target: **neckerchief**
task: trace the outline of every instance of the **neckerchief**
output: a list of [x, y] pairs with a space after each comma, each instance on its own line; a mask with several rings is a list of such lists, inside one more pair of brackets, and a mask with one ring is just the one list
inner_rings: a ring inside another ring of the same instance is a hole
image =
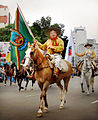
[[56, 42], [57, 37], [53, 38], [49, 38], [52, 40], [52, 44], [53, 46], [57, 46], [57, 40]]

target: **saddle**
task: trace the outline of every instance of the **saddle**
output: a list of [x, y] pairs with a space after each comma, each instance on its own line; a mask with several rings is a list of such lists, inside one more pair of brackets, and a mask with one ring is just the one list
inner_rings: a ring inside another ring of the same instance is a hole
[[[76, 68], [78, 72], [78, 76], [82, 75], [81, 74], [81, 70], [83, 65], [84, 60], [82, 60]], [[95, 65], [94, 66], [93, 62], [91, 62], [92, 72], [92, 76], [94, 77], [96, 75], [94, 75], [97, 69]]]
[[[60, 63], [59, 63], [62, 69], [62, 70], [59, 71], [61, 72], [67, 72], [68, 70], [68, 66], [66, 62], [66, 60], [62, 59], [61, 59]], [[49, 63], [50, 68], [55, 68], [54, 58], [49, 55], [47, 55], [47, 56]]]

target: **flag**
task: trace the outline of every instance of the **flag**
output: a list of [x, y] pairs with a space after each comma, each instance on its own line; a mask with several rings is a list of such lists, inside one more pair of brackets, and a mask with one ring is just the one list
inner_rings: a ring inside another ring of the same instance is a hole
[[18, 70], [20, 68], [20, 64], [25, 55], [25, 51], [27, 50], [27, 46], [28, 42], [32, 43], [34, 38], [34, 37], [25, 19], [21, 10], [19, 6], [18, 5], [16, 12], [15, 21], [12, 28], [11, 36], [10, 40], [11, 50], [11, 61], [15, 63], [17, 67]]
[[66, 53], [65, 58], [65, 60], [69, 61], [73, 66], [74, 64], [74, 60], [75, 54], [74, 45], [72, 37], [72, 35], [71, 35], [67, 45]]

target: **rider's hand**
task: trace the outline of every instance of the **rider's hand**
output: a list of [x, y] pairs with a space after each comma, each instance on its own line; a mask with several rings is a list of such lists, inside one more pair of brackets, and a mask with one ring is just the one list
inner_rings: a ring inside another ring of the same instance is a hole
[[36, 43], [39, 42], [35, 39], [33, 40], [35, 44]]
[[48, 46], [47, 49], [51, 49], [52, 47], [53, 46]]

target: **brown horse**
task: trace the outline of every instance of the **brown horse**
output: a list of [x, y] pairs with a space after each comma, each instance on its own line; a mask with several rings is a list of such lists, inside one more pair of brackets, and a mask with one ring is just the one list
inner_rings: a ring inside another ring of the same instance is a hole
[[[59, 79], [54, 80], [53, 77], [53, 69], [50, 68], [48, 58], [42, 54], [36, 45], [37, 44], [33, 44], [32, 47], [31, 54], [30, 52], [30, 57], [34, 64], [34, 69], [35, 73], [34, 76], [37, 81], [40, 88], [41, 89], [40, 102], [39, 110], [38, 111], [37, 116], [40, 117], [42, 116], [43, 111], [46, 112], [48, 112], [48, 104], [47, 100], [46, 93], [50, 84], [54, 83], [58, 84], [57, 85], [61, 90], [61, 95], [60, 100], [61, 98], [61, 103], [59, 107], [60, 109], [64, 108], [64, 104], [66, 101], [65, 96], [68, 90], [68, 86], [70, 78], [71, 78], [72, 72], [72, 65], [68, 62], [66, 61], [68, 67], [68, 71], [66, 72], [62, 72], [64, 73], [60, 72], [58, 78]], [[64, 82], [64, 88], [63, 85], [61, 85], [61, 82], [62, 78]], [[43, 109], [43, 100], [45, 103], [44, 111]]]
[[10, 87], [12, 84], [12, 76], [14, 76], [14, 71], [13, 67], [12, 69], [10, 65], [6, 64], [4, 64], [5, 76], [5, 84], [6, 86], [6, 82], [8, 78], [9, 75], [10, 79]]

